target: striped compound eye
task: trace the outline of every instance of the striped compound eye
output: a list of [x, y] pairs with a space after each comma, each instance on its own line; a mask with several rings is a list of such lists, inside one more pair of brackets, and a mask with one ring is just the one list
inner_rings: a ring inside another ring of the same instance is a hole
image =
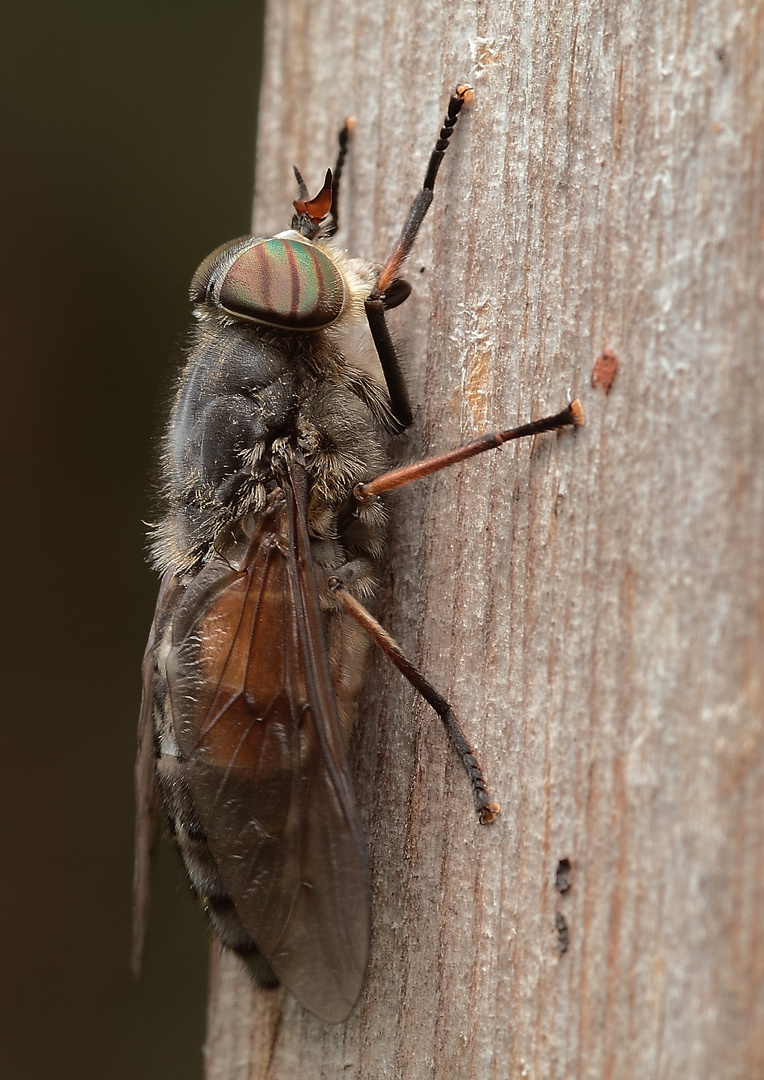
[[338, 318], [344, 306], [346, 293], [343, 278], [331, 259], [320, 249], [306, 241], [284, 237], [264, 239], [245, 238], [218, 249], [202, 263], [192, 281], [191, 292], [192, 300], [211, 302], [233, 315], [266, 325], [289, 330], [315, 330], [328, 326]]

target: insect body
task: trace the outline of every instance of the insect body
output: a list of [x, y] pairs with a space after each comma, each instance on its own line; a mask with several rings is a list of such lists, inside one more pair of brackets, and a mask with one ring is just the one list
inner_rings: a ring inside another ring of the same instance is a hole
[[[481, 822], [496, 816], [477, 760], [450, 706], [405, 657], [362, 605], [375, 585], [375, 569], [383, 547], [386, 515], [378, 494], [513, 437], [581, 422], [577, 402], [556, 417], [490, 436], [425, 463], [387, 473], [384, 440], [411, 423], [407, 391], [385, 323], [385, 311], [405, 300], [411, 289], [397, 276], [429, 206], [437, 171], [469, 87], [459, 87], [453, 97], [425, 179], [397, 245], [382, 268], [345, 255], [331, 244], [348, 128], [342, 134], [337, 168], [312, 201], [301, 178], [291, 229], [271, 238], [245, 237], [223, 246], [202, 263], [190, 286], [197, 322], [163, 445], [165, 514], [155, 531], [152, 554], [164, 576], [144, 662], [144, 689], [136, 770], [138, 801], [134, 921], [134, 966], [139, 965], [146, 914], [149, 863], [157, 801], [163, 805], [190, 879], [224, 945], [237, 952], [264, 986], [281, 981], [307, 1009], [330, 1023], [347, 1018], [360, 993], [368, 958], [370, 898], [366, 857], [346, 754], [368, 636], [375, 641], [436, 709], [467, 770]], [[343, 345], [343, 333], [361, 321], [368, 322], [385, 383], [369, 374]]]

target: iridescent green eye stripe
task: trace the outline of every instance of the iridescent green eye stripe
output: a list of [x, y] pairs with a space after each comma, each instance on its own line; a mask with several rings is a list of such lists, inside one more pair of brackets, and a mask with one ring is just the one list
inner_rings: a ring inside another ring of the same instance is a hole
[[331, 259], [319, 249], [309, 244], [282, 238], [272, 238], [256, 244], [242, 253], [228, 271], [220, 291], [220, 302], [226, 309], [260, 322], [289, 329], [317, 329], [334, 321], [340, 315], [344, 302], [344, 286], [342, 278]]
[[[336, 318], [341, 307], [342, 284], [336, 269], [324, 253], [313, 247], [297, 242], [274, 239], [268, 242], [268, 247], [272, 247], [275, 256], [277, 244], [282, 250], [290, 269], [291, 283], [291, 305], [287, 312], [282, 305], [277, 305], [279, 312], [285, 314], [293, 325], [306, 326], [321, 325]], [[335, 309], [336, 300], [340, 300], [340, 307]]]

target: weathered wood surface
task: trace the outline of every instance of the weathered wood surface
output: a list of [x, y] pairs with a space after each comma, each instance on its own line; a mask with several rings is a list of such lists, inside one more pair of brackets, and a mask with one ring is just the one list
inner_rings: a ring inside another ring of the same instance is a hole
[[[276, 0], [269, 13], [258, 153], [256, 228], [269, 233], [288, 225], [294, 161], [314, 188], [333, 159], [336, 128], [347, 113], [357, 116], [357, 131], [345, 177], [342, 242], [354, 253], [384, 259], [417, 188], [452, 85], [469, 80], [477, 90], [441, 169], [436, 198], [408, 269], [415, 295], [389, 319], [407, 352], [417, 418], [398, 453], [412, 458], [563, 406], [569, 389], [583, 399], [588, 426], [475, 460], [391, 497], [390, 568], [378, 613], [390, 630], [453, 701], [478, 748], [503, 816], [489, 829], [475, 823], [466, 783], [435, 719], [380, 657], [371, 665], [353, 757], [373, 873], [374, 915], [371, 965], [362, 1002], [347, 1024], [327, 1028], [282, 995], [253, 992], [230, 958], [214, 962], [206, 1065], [210, 1080], [593, 1078], [753, 1080], [764, 1075], [764, 759], [762, 700], [764, 617], [764, 319], [764, 85], [762, 0], [546, 3]], [[596, 359], [608, 348], [620, 364], [610, 394], [590, 382]], [[560, 858], [570, 858], [572, 886], [562, 895], [554, 887]]]

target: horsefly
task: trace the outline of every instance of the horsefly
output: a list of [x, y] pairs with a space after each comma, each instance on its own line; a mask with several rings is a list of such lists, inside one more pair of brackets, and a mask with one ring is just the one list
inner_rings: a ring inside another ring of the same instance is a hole
[[[399, 275], [433, 197], [435, 180], [462, 107], [473, 94], [464, 84], [452, 96], [419, 193], [390, 257], [381, 267], [346, 255], [331, 242], [338, 227], [339, 187], [352, 121], [340, 133], [338, 161], [313, 199], [295, 168], [298, 190], [290, 229], [271, 237], [242, 237], [217, 249], [199, 267], [190, 286], [196, 321], [188, 358], [181, 374], [162, 449], [165, 512], [152, 537], [152, 557], [163, 578], [143, 665], [143, 698], [139, 728], [133, 965], [139, 968], [146, 920], [150, 858], [158, 804], [163, 806], [191, 882], [224, 946], [236, 951], [261, 985], [283, 983], [307, 1010], [329, 1023], [346, 1019], [360, 995], [370, 950], [370, 889], [365, 847], [346, 752], [368, 639], [376, 643], [436, 711], [466, 770], [479, 820], [488, 824], [498, 814], [476, 756], [449, 703], [431, 686], [363, 605], [373, 592], [385, 538], [383, 493], [516, 438], [584, 423], [577, 400], [555, 416], [490, 435], [427, 461], [388, 471], [385, 440], [411, 425], [411, 409], [406, 384], [384, 316], [407, 298], [412, 288]], [[367, 325], [383, 375], [374, 378], [343, 343], [358, 324]]]

